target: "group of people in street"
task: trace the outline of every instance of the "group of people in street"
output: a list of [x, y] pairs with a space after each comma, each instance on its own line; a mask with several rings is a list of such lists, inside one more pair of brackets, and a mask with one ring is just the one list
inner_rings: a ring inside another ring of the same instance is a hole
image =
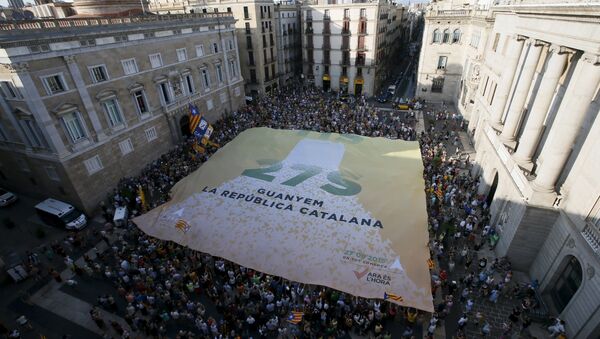
[[[422, 334], [431, 339], [443, 323], [455, 338], [465, 338], [474, 333], [479, 336], [508, 338], [518, 333], [526, 337], [531, 321], [530, 312], [536, 305], [536, 282], [523, 287], [513, 281], [510, 264], [505, 258], [489, 259], [483, 252], [495, 246], [499, 236], [489, 217], [489, 201], [486, 196], [478, 193], [483, 183], [476, 177], [470, 159], [462, 153], [460, 133], [465, 131], [465, 122], [456, 114], [424, 107], [425, 130], [417, 132], [415, 114], [411, 112], [381, 112], [360, 97], [341, 100], [339, 96], [311, 87], [283, 89], [220, 119], [213, 126], [212, 141], [222, 146], [250, 127], [264, 127], [356, 134], [366, 136], [419, 141], [422, 155], [429, 221], [432, 285], [436, 313], [430, 314], [384, 301], [360, 298], [328, 288], [302, 284], [240, 266], [235, 263], [146, 235], [130, 221], [122, 228], [111, 227], [100, 235], [107, 245], [107, 251], [97, 251], [96, 256], [84, 256], [84, 265], [74, 265], [59, 244], [53, 252], [64, 257], [68, 267], [78, 274], [109, 282], [115, 293], [98, 295], [97, 306], [90, 310], [90, 316], [99, 328], [106, 330], [106, 337], [121, 338], [151, 337], [190, 338], [349, 338], [350, 332], [376, 338], [415, 338]], [[137, 177], [123, 179], [100, 208], [109, 223], [116, 208], [126, 206], [134, 217], [169, 200], [170, 190], [176, 182], [194, 171], [216, 151], [217, 147], [209, 146], [204, 154], [198, 154], [193, 147], [194, 140], [188, 139], [145, 167]], [[493, 321], [477, 306], [494, 304], [515, 298], [521, 301], [501, 323]], [[101, 309], [120, 315], [128, 325], [103, 319]], [[551, 329], [553, 336], [564, 336], [564, 323]], [[292, 312], [302, 312], [301, 322], [289, 318]], [[139, 194], [139, 186], [144, 190], [147, 208]]]

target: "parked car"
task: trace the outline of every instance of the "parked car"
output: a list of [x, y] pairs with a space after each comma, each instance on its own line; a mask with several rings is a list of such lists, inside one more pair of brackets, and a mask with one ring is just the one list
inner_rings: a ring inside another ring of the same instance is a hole
[[376, 100], [381, 103], [383, 103], [387, 102], [390, 97], [390, 96], [389, 92], [383, 92], [378, 96]]
[[0, 207], [2, 207], [10, 205], [17, 201], [17, 196], [11, 192], [5, 190], [1, 188], [0, 189]]

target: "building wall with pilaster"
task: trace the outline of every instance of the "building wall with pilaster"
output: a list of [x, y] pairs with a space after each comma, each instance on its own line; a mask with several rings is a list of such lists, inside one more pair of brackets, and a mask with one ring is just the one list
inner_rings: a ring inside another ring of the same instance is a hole
[[[60, 36], [60, 31], [51, 31], [63, 41], [50, 44], [49, 51], [33, 53], [33, 47], [27, 44], [2, 46], [7, 56], [1, 60], [0, 80], [12, 83], [19, 97], [11, 97], [4, 82], [0, 104], [0, 150], [2, 157], [0, 168], [0, 185], [16, 192], [25, 192], [43, 198], [50, 196], [70, 202], [89, 212], [113, 189], [121, 178], [136, 175], [147, 164], [166, 152], [178, 142], [184, 139], [182, 124], [189, 113], [188, 104], [195, 103], [210, 122], [215, 122], [224, 114], [236, 111], [244, 102], [244, 86], [232, 17], [222, 17], [219, 21], [202, 18], [217, 18], [214, 14], [184, 16], [172, 21], [162, 19], [160, 29], [144, 30], [144, 24], [121, 27], [108, 27], [101, 36]], [[84, 137], [74, 141], [69, 133], [64, 117], [75, 112], [79, 118]], [[43, 77], [60, 73], [66, 90], [51, 94], [44, 83]], [[116, 125], [112, 124], [104, 100], [115, 100], [123, 122]], [[32, 145], [30, 132], [21, 120], [33, 121], [43, 145]], [[140, 114], [132, 92], [142, 90], [148, 113]], [[121, 61], [135, 58], [138, 71], [127, 75]], [[105, 76], [101, 81], [93, 78], [90, 67], [103, 65]], [[171, 99], [168, 103], [162, 97], [159, 83], [165, 83]], [[152, 65], [149, 56], [160, 52], [161, 63]], [[90, 170], [85, 161], [96, 157], [96, 169]], [[189, 92], [185, 75], [192, 78], [193, 92]], [[206, 70], [210, 85], [205, 87], [202, 70]], [[196, 55], [196, 46], [204, 46], [204, 55]], [[187, 51], [185, 61], [176, 51], [183, 48]], [[217, 75], [217, 65], [221, 66], [222, 82]], [[217, 53], [212, 50], [212, 43], [218, 43]], [[57, 151], [62, 144], [64, 152]]]

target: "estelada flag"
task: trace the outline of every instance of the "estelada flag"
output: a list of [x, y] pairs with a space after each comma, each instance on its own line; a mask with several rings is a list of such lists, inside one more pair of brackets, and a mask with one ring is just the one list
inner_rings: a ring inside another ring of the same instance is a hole
[[189, 123], [190, 132], [193, 134], [200, 122], [202, 117], [199, 112], [198, 108], [194, 105], [190, 103], [189, 105], [190, 113], [190, 120], [189, 118], [190, 124]]
[[403, 298], [400, 296], [393, 294], [385, 292], [384, 293], [384, 300], [392, 300], [398, 302], [403, 302]]
[[287, 320], [288, 322], [293, 324], [297, 324], [301, 322], [304, 314], [303, 312], [292, 312], [288, 318]]

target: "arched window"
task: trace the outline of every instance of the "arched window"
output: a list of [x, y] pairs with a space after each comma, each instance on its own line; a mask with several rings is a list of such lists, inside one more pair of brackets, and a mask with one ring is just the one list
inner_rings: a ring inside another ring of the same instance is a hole
[[557, 272], [557, 277], [551, 292], [552, 299], [558, 313], [561, 313], [570, 301], [579, 288], [582, 282], [582, 268], [580, 263], [576, 257], [568, 255], [564, 258], [562, 263]]
[[448, 43], [450, 40], [450, 32], [447, 28], [445, 31], [444, 29], [443, 36], [443, 40], [442, 42], [444, 43]]
[[461, 34], [460, 29], [455, 29], [453, 33], [452, 43], [458, 43], [460, 40]]
[[433, 43], [440, 43], [441, 41], [441, 33], [439, 29], [435, 29], [433, 33]]

